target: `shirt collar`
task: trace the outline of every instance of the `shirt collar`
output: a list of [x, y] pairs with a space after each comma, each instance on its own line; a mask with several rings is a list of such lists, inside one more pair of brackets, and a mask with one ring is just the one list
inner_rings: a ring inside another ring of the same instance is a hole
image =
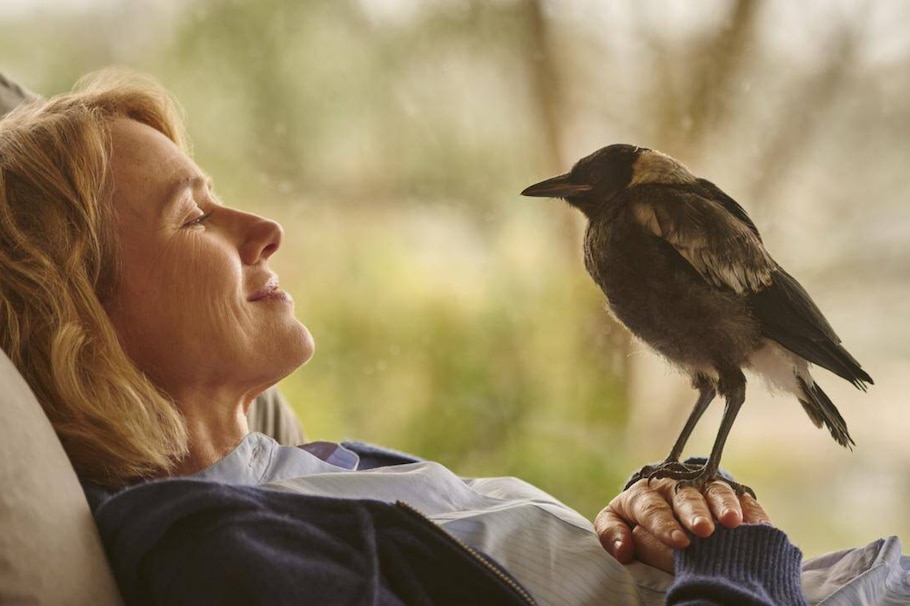
[[254, 486], [264, 483], [317, 473], [337, 472], [356, 469], [360, 458], [353, 452], [340, 445], [329, 442], [313, 442], [297, 448], [280, 446], [274, 439], [263, 434], [254, 432], [247, 435], [230, 453], [207, 468], [190, 476], [194, 478], [225, 483]]

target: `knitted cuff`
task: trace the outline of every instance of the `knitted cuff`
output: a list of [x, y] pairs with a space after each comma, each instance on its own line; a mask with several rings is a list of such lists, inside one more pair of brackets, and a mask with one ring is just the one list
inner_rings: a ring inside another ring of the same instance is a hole
[[675, 551], [676, 578], [667, 595], [667, 604], [685, 603], [709, 596], [717, 596], [717, 603], [754, 604], [766, 604], [778, 606], [805, 606], [800, 579], [801, 551], [791, 544], [783, 532], [771, 526], [744, 524], [731, 530], [718, 525], [714, 533], [705, 539], [692, 536], [690, 548]]

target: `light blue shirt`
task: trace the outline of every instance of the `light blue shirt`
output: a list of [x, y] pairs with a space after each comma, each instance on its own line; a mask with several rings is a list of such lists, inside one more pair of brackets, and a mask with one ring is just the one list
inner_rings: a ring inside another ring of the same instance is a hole
[[[673, 577], [639, 563], [624, 567], [606, 553], [599, 544], [590, 521], [541, 490], [516, 478], [461, 478], [437, 463], [423, 461], [360, 471], [358, 454], [332, 442], [313, 442], [300, 447], [284, 447], [263, 434], [251, 433], [228, 455], [194, 476], [200, 479], [313, 495], [406, 502], [458, 539], [494, 558], [517, 578], [541, 604], [594, 604], [641, 605], [661, 604]], [[817, 557], [803, 563], [803, 589], [810, 604], [830, 606], [878, 605], [883, 606], [910, 606], [910, 558], [901, 554], [901, 542], [894, 536], [862, 547]]]

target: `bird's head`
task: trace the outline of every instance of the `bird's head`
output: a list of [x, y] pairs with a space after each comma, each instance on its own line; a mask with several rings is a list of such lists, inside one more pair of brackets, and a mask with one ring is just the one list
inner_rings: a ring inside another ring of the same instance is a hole
[[569, 172], [532, 185], [520, 193], [526, 196], [562, 198], [591, 218], [605, 208], [616, 195], [631, 186], [644, 183], [666, 183], [695, 181], [695, 179], [682, 164], [660, 152], [627, 144], [615, 144], [600, 149], [578, 161]]

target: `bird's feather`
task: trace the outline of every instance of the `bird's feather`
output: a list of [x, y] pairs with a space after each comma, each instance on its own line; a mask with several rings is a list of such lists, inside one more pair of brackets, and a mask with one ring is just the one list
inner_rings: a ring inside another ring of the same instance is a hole
[[[764, 248], [754, 226], [731, 213], [720, 203], [696, 193], [666, 185], [651, 185], [647, 196], [637, 196], [632, 206], [633, 213], [638, 222], [653, 235], [667, 241], [711, 285], [720, 288], [728, 288], [739, 294], [759, 291], [771, 285], [776, 265]], [[736, 205], [743, 217], [745, 212]]]
[[779, 343], [797, 355], [842, 377], [861, 389], [873, 381], [856, 360], [841, 344], [840, 339], [804, 288], [789, 274], [774, 262], [764, 249], [758, 230], [743, 208], [709, 181], [698, 180], [699, 193], [685, 192], [666, 185], [659, 187], [634, 205], [635, 217], [653, 234], [664, 239], [713, 286], [729, 288], [748, 297], [755, 317], [759, 322], [763, 335]]
[[763, 335], [779, 343], [797, 355], [844, 378], [860, 389], [874, 382], [842, 344], [840, 339], [804, 288], [791, 276], [774, 262], [764, 249], [759, 232], [743, 208], [713, 184], [704, 180], [698, 180], [698, 193], [676, 189], [669, 185], [649, 186], [654, 190], [634, 203], [633, 211], [638, 221], [654, 235], [667, 241], [710, 285], [729, 288], [748, 297], [755, 317], [759, 322]]
[[762, 242], [761, 236], [757, 227], [742, 207], [732, 198], [712, 182], [700, 178], [696, 180], [696, 185], [699, 190], [699, 194], [706, 198], [716, 201], [729, 213], [748, 227], [760, 242]]
[[806, 381], [803, 377], [797, 377], [802, 392], [798, 398], [806, 413], [816, 426], [821, 427], [823, 423], [828, 429], [831, 435], [838, 444], [851, 449], [856, 444], [850, 436], [845, 421], [833, 403], [824, 391], [810, 379]]
[[749, 296], [754, 316], [759, 320], [762, 333], [805, 359], [834, 373], [849, 381], [859, 388], [864, 389], [866, 383], [873, 384], [872, 379], [842, 345], [841, 341], [803, 287], [782, 268], [778, 267], [773, 276], [773, 282], [771, 286]]
[[[856, 360], [841, 344], [840, 339], [809, 295], [799, 282], [778, 265], [772, 275], [772, 285], [749, 295], [754, 314], [760, 322], [763, 334], [810, 362], [825, 368], [847, 380], [860, 389], [864, 389], [866, 383], [872, 384], [872, 380]], [[734, 200], [710, 181], [699, 179], [698, 184], [707, 196], [721, 204], [730, 213], [750, 229], [760, 241], [759, 231], [744, 209]]]

